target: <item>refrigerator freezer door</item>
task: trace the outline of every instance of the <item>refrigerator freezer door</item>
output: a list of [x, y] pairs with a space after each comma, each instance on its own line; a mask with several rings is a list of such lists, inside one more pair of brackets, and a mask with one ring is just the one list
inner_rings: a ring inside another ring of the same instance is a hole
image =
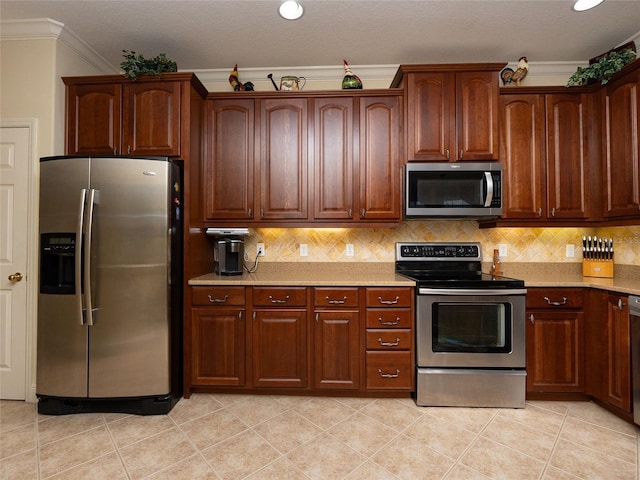
[[89, 328], [89, 398], [144, 396], [170, 393], [169, 334], [170, 330], [169, 295], [170, 220], [168, 215], [171, 183], [169, 163], [166, 159], [91, 158], [91, 186], [96, 192], [94, 208], [91, 271], [93, 289], [94, 325]]
[[[54, 281], [49, 283], [48, 287], [54, 286], [56, 276], [48, 272], [41, 272], [41, 284], [39, 298], [37, 340], [37, 394], [42, 395], [72, 397], [87, 397], [87, 385], [88, 327], [83, 325], [80, 309], [81, 302], [76, 292], [80, 293], [81, 281], [72, 269], [67, 274], [67, 278], [72, 278], [73, 287], [71, 292], [60, 294], [42, 292], [51, 290], [43, 287], [44, 278], [53, 277]], [[40, 165], [40, 234], [61, 234], [57, 237], [61, 242], [65, 235], [69, 242], [78, 237], [79, 215], [81, 208], [81, 192], [89, 186], [89, 158], [61, 158], [42, 161]], [[43, 264], [43, 268], [52, 269], [56, 262]], [[79, 244], [73, 255], [81, 255], [81, 249]]]

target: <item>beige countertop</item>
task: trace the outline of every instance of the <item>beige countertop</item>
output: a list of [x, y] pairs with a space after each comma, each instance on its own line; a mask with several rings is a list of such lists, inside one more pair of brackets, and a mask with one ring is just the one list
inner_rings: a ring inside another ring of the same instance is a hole
[[[395, 273], [393, 263], [362, 262], [350, 263], [343, 262], [329, 263], [265, 262], [259, 265], [256, 272], [235, 276], [223, 276], [211, 273], [188, 280], [189, 285], [196, 286], [227, 285], [250, 286], [414, 286], [416, 282]], [[640, 266], [616, 265], [613, 279], [582, 276], [582, 268], [580, 263], [505, 263], [501, 265], [505, 276], [524, 280], [527, 287], [590, 287], [627, 294], [640, 295]], [[489, 272], [489, 264], [483, 264], [483, 271]]]

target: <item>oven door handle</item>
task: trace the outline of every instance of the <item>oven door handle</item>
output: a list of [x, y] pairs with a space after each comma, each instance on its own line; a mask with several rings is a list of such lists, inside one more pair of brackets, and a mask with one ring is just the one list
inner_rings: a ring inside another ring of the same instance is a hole
[[455, 296], [466, 295], [485, 296], [508, 295], [523, 295], [527, 293], [527, 289], [461, 289], [453, 288], [443, 289], [423, 288], [419, 288], [417, 292], [421, 295], [442, 295]]

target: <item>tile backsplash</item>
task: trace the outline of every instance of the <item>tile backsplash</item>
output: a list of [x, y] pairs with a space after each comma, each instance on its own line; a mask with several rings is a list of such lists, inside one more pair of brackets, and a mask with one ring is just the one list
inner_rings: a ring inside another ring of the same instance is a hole
[[[403, 221], [400, 226], [394, 229], [360, 228], [256, 228], [247, 239], [245, 251], [254, 259], [257, 243], [265, 243], [265, 255], [262, 262], [393, 262], [395, 243], [403, 241], [468, 241], [481, 242], [483, 249], [483, 261], [491, 261], [493, 249], [506, 244], [507, 254], [503, 262], [582, 262], [582, 235], [614, 238], [615, 264], [640, 265], [640, 226], [588, 228], [502, 228], [480, 229], [475, 221], [467, 220], [427, 221]], [[566, 258], [566, 245], [574, 245], [575, 253], [573, 258]], [[346, 256], [346, 244], [353, 244], [354, 256]], [[300, 256], [300, 247], [303, 243], [307, 246], [308, 256]]]

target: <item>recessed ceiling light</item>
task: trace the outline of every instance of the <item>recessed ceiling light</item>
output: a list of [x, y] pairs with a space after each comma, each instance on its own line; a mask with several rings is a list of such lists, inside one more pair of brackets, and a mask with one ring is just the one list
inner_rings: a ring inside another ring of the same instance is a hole
[[303, 8], [301, 4], [294, 0], [287, 0], [282, 3], [279, 8], [279, 14], [284, 18], [288, 20], [295, 20], [301, 17], [303, 13]]
[[583, 11], [588, 10], [598, 5], [604, 1], [605, 0], [576, 0], [576, 1], [573, 7], [573, 10], [578, 11]]

